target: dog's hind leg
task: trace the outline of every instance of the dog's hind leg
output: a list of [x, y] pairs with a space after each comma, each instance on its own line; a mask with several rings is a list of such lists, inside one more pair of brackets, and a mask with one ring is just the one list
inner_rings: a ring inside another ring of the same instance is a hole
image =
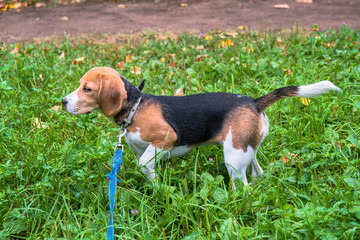
[[261, 178], [264, 172], [263, 170], [257, 161], [256, 157], [256, 155], [251, 163], [252, 167], [252, 177], [254, 178], [256, 177]]
[[230, 177], [233, 183], [234, 183], [235, 178], [242, 178], [242, 182], [243, 182], [245, 186], [249, 184], [248, 183], [246, 175], [246, 171], [249, 166], [254, 160], [254, 159], [256, 152], [251, 146], [249, 146], [245, 149], [238, 149], [234, 148], [233, 144], [231, 131], [229, 131], [229, 132], [223, 145], [224, 145], [224, 156], [227, 169]]

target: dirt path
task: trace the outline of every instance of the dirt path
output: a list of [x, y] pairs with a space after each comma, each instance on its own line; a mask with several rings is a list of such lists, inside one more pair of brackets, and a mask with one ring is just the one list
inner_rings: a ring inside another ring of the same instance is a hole
[[[133, 33], [148, 29], [162, 32], [167, 31], [174, 32], [191, 31], [204, 32], [211, 30], [235, 29], [240, 25], [249, 26], [253, 29], [275, 28], [284, 29], [294, 26], [309, 28], [314, 24], [318, 24], [320, 30], [331, 28], [338, 28], [344, 23], [354, 29], [360, 27], [360, 0], [314, 0], [313, 4], [298, 3], [294, 0], [252, 0], [252, 4], [247, 0], [227, 0], [189, 1], [186, 6], [181, 6], [185, 1], [168, 1], [157, 3], [150, 2], [92, 3], [42, 8], [29, 7], [23, 8], [18, 12], [12, 9], [5, 12], [0, 12], [0, 40], [9, 42], [28, 40], [39, 37], [44, 37], [66, 33], [74, 36], [85, 33]], [[273, 6], [277, 4], [288, 4], [290, 9], [278, 9]], [[123, 5], [118, 7], [119, 3]]]

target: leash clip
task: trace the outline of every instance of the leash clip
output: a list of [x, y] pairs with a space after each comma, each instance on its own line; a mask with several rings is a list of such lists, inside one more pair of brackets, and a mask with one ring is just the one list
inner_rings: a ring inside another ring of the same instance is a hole
[[115, 151], [117, 148], [121, 148], [123, 152], [124, 150], [124, 146], [123, 146], [121, 141], [122, 137], [126, 134], [127, 130], [126, 128], [121, 127], [119, 133], [120, 134], [116, 137], [118, 137], [118, 141], [119, 141], [117, 145], [115, 147]]

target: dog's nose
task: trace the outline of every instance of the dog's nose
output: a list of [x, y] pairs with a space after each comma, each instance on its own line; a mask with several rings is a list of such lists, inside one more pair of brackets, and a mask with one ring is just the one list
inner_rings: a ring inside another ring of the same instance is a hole
[[68, 103], [68, 100], [65, 98], [62, 99], [62, 104], [65, 105]]

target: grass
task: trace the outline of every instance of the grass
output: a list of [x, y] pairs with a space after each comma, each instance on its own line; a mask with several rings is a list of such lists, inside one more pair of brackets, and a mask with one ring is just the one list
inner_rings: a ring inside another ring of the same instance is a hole
[[[148, 93], [173, 95], [177, 89], [184, 88], [186, 94], [215, 91], [226, 91], [258, 97], [282, 86], [308, 84], [323, 80], [330, 80], [344, 90], [340, 93], [331, 93], [312, 99], [308, 107], [297, 98], [283, 99], [267, 109], [270, 123], [270, 134], [259, 149], [258, 160], [265, 171], [264, 178], [245, 187], [237, 180], [237, 190], [233, 191], [224, 167], [222, 149], [218, 146], [197, 148], [183, 157], [156, 163], [162, 184], [154, 188], [140, 172], [137, 156], [126, 146], [114, 218], [116, 237], [124, 239], [360, 239], [360, 233], [360, 133], [360, 98], [358, 85], [360, 78], [359, 32], [343, 26], [339, 31], [304, 32], [294, 28], [289, 32], [240, 32], [234, 37], [212, 31], [201, 36], [185, 33], [174, 37], [163, 37], [151, 32], [130, 36], [96, 36], [77, 38], [62, 37], [58, 39], [0, 45], [0, 183], [0, 238], [23, 239], [105, 239], [109, 217], [106, 174], [110, 172], [113, 148], [117, 141], [118, 127], [98, 112], [82, 116], [69, 115], [61, 107], [57, 112], [50, 107], [60, 105], [61, 99], [77, 87], [78, 81], [85, 72], [95, 66], [109, 66], [115, 68], [121, 62], [117, 70], [136, 86], [143, 78], [147, 80], [144, 91]], [[85, 58], [75, 65], [73, 59]]]

